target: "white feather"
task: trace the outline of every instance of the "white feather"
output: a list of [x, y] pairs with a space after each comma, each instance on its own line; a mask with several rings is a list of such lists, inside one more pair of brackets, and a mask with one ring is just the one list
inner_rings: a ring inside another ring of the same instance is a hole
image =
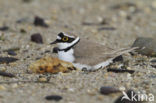
[[68, 37], [74, 38], [76, 37], [63, 33], [64, 35]]
[[92, 70], [95, 70], [106, 67], [106, 66], [111, 65], [109, 64], [113, 62], [113, 59], [109, 59], [105, 61], [94, 66], [93, 66]]
[[92, 70], [90, 71], [101, 69], [99, 68], [103, 68], [109, 65], [111, 65], [109, 64], [113, 62], [112, 59], [108, 59], [110, 60], [107, 60], [94, 66], [90, 66], [85, 64], [75, 63], [72, 64], [78, 69], [81, 70], [84, 68], [86, 68], [88, 70]]
[[73, 63], [73, 65], [79, 70], [83, 70], [81, 69], [86, 68], [88, 70], [90, 70], [92, 67], [88, 65], [84, 64], [77, 63]]

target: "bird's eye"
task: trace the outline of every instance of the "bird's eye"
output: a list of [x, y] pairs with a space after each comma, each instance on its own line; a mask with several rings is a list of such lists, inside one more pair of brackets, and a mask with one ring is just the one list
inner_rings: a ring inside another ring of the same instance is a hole
[[68, 37], [63, 37], [62, 40], [64, 41], [68, 41]]

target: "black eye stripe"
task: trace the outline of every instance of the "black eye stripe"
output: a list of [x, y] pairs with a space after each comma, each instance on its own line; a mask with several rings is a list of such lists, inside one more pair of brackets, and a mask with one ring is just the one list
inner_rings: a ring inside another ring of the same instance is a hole
[[67, 42], [70, 43], [74, 41], [76, 39], [72, 38], [69, 38]]
[[[65, 34], [61, 32], [57, 35], [62, 39], [57, 39], [58, 42], [63, 43], [70, 43], [74, 41], [76, 39], [74, 38], [63, 35]], [[67, 41], [63, 41], [63, 38], [66, 37], [69, 39]]]

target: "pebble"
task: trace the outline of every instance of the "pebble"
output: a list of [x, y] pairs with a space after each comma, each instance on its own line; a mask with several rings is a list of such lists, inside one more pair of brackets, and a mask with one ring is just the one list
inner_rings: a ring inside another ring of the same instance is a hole
[[124, 11], [121, 10], [119, 13], [120, 16], [123, 17], [127, 17], [128, 14]]
[[128, 73], [127, 76], [127, 80], [132, 80], [131, 74]]
[[23, 17], [25, 18], [21, 18], [16, 21], [16, 23], [20, 23], [18, 24], [23, 23], [30, 23], [32, 21], [27, 17]]
[[116, 30], [116, 28], [114, 27], [102, 27], [98, 28], [98, 31], [107, 30], [111, 30], [109, 31], [113, 30]]
[[59, 100], [63, 99], [63, 97], [58, 95], [48, 95], [50, 96], [46, 96], [45, 99], [51, 101], [49, 100], [57, 101], [61, 101]]
[[47, 78], [43, 77], [39, 77], [38, 80], [40, 82], [47, 82], [48, 81]]
[[0, 85], [0, 90], [6, 90], [6, 88], [2, 85]]
[[120, 87], [119, 88], [120, 91], [125, 91], [127, 89], [123, 86], [122, 86]]
[[6, 31], [10, 28], [7, 26], [2, 26], [4, 27], [0, 27], [0, 31]]
[[0, 71], [5, 72], [7, 69], [5, 67], [1, 67], [0, 70]]
[[156, 59], [152, 59], [151, 61], [150, 59], [151, 65], [152, 67], [156, 68]]
[[44, 19], [40, 17], [36, 16], [34, 20], [34, 25], [37, 26], [45, 27], [45, 28], [49, 27], [48, 24], [46, 24]]
[[1, 71], [0, 72], [0, 76], [9, 77], [11, 78], [14, 77], [16, 76], [13, 74]]
[[75, 93], [75, 89], [73, 88], [68, 88], [68, 91], [73, 93], [74, 91]]
[[31, 41], [36, 43], [43, 44], [43, 40], [41, 34], [39, 33], [34, 33], [36, 34], [32, 34], [31, 37]]
[[8, 55], [16, 56], [17, 54], [13, 51], [8, 51]]
[[156, 63], [156, 58], [149, 61], [152, 63]]
[[135, 50], [140, 54], [150, 56], [156, 56], [156, 44], [155, 46], [156, 42], [156, 39], [144, 37], [138, 37], [133, 44], [132, 47], [139, 47], [139, 49]]
[[11, 87], [13, 88], [17, 88], [18, 86], [18, 84], [14, 83], [16, 84], [12, 84]]
[[126, 3], [122, 3], [112, 6], [112, 9], [116, 10], [129, 11], [133, 13], [137, 11], [138, 10], [138, 6], [136, 4], [129, 2], [124, 2]]
[[113, 87], [105, 86], [104, 86], [100, 88], [100, 93], [104, 95], [108, 95], [113, 93], [117, 93], [121, 91], [120, 90]]
[[7, 64], [13, 62], [17, 61], [18, 59], [17, 58], [9, 57], [0, 57], [0, 64], [7, 63]]
[[24, 29], [20, 29], [20, 32], [22, 33], [26, 33], [28, 32]]
[[88, 95], [92, 96], [96, 95], [96, 91], [94, 90], [87, 90]]
[[152, 65], [154, 64], [150, 65], [155, 68], [156, 68], [156, 64]]

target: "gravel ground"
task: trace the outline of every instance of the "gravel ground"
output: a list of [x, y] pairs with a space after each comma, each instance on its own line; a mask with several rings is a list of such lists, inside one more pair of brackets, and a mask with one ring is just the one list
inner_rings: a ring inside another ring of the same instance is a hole
[[[0, 0], [0, 27], [7, 26], [10, 28], [5, 31], [0, 31], [0, 37], [1, 57], [14, 57], [20, 59], [15, 62], [8, 64], [0, 64], [0, 70], [15, 74], [16, 78], [9, 78], [0, 76], [0, 103], [50, 103], [44, 97], [48, 95], [59, 95], [64, 98], [58, 102], [63, 103], [113, 103], [122, 93], [117, 93], [110, 95], [103, 95], [98, 92], [101, 86], [109, 86], [119, 88], [125, 87], [126, 90], [132, 89], [136, 91], [151, 93], [156, 97], [156, 68], [152, 67], [150, 60], [155, 58], [138, 55], [133, 56], [127, 55], [123, 58], [128, 61], [128, 68], [136, 71], [132, 74], [126, 73], [117, 73], [107, 72], [107, 68], [104, 68], [94, 72], [74, 71], [70, 73], [49, 74], [45, 75], [41, 74], [35, 74], [29, 73], [28, 66], [38, 58], [49, 56], [55, 57], [56, 55], [46, 51], [52, 51], [53, 47], [48, 44], [56, 39], [56, 35], [60, 32], [70, 32], [76, 34], [82, 38], [86, 38], [109, 46], [113, 48], [117, 48], [130, 47], [136, 38], [140, 36], [156, 38], [156, 0], [76, 0], [30, 0]], [[49, 26], [48, 28], [36, 26], [33, 23], [35, 16], [42, 17]], [[30, 36], [35, 33], [40, 33], [43, 38], [43, 44], [34, 43], [30, 41]], [[11, 48], [19, 48], [16, 56], [11, 56], [3, 51]], [[45, 78], [49, 78], [49, 82], [41, 82], [40, 77]], [[113, 65], [115, 66], [121, 64], [118, 63]], [[16, 22], [20, 20], [20, 24]], [[150, 103], [156, 103], [155, 101]]]

